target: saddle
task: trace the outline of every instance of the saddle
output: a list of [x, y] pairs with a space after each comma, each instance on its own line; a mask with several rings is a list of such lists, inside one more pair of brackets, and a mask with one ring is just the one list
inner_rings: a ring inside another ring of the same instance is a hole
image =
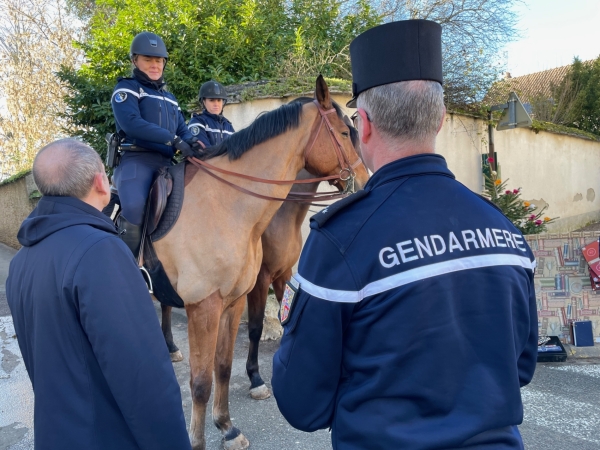
[[184, 303], [171, 284], [161, 263], [156, 254], [153, 243], [166, 235], [177, 220], [183, 203], [184, 188], [186, 183], [186, 178], [189, 180], [195, 171], [190, 167], [186, 168], [186, 162], [170, 167], [161, 168], [156, 175], [147, 200], [142, 239], [139, 258], [147, 272], [149, 289], [160, 302], [167, 306], [182, 308]]

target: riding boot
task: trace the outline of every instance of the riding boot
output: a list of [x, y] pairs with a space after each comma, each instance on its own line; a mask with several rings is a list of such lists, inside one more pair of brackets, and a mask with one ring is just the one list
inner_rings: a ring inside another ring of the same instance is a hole
[[121, 239], [122, 239], [132, 252], [137, 262], [138, 259], [142, 234], [142, 226], [138, 226], [130, 223], [122, 216], [120, 216], [119, 221], [119, 226], [118, 228]]

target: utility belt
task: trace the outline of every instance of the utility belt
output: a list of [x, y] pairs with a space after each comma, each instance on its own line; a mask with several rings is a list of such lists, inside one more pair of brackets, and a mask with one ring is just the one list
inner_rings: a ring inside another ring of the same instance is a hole
[[111, 134], [106, 134], [105, 138], [107, 142], [106, 166], [110, 168], [115, 168], [119, 165], [122, 156], [125, 151], [149, 152], [153, 151], [133, 144], [122, 143], [123, 137], [118, 133], [113, 133]]

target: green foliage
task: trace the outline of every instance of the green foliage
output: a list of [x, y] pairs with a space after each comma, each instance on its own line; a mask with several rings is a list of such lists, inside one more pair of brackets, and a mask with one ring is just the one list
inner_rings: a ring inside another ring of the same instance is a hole
[[[307, 95], [311, 96], [315, 88], [315, 77], [288, 77], [276, 80], [272, 80], [256, 83], [248, 83], [244, 85], [238, 85], [229, 86], [229, 95], [239, 100], [244, 102], [259, 98], [272, 97], [282, 97], [294, 95]], [[351, 93], [351, 81], [342, 79], [332, 78], [325, 78], [330, 92], [349, 94]]]
[[546, 131], [554, 133], [568, 135], [596, 141], [600, 141], [600, 137], [599, 135], [587, 132], [574, 127], [570, 127], [549, 122], [544, 122], [533, 119], [531, 127], [531, 130], [535, 132], [536, 134], [540, 131]]
[[18, 172], [4, 180], [0, 182], [0, 185], [4, 185], [12, 183], [19, 180], [24, 177], [31, 173], [31, 168], [27, 168]]
[[206, 80], [215, 79], [226, 85], [262, 79], [276, 79], [282, 76], [283, 67], [290, 59], [290, 53], [295, 54], [297, 60], [305, 60], [314, 54], [325, 55], [318, 67], [312, 67], [314, 77], [320, 73], [328, 77], [350, 73], [346, 47], [354, 36], [378, 23], [380, 19], [365, 0], [354, 0], [355, 9], [342, 11], [339, 0], [323, 0], [317, 4], [308, 0], [97, 0], [88, 26], [89, 32], [86, 39], [78, 44], [85, 52], [86, 62], [77, 71], [64, 69], [57, 75], [72, 88], [65, 116], [70, 119], [70, 133], [79, 135], [101, 153], [105, 150], [104, 134], [115, 130], [109, 98], [119, 76], [129, 76], [132, 70], [128, 55], [131, 39], [141, 31], [153, 31], [163, 38], [169, 52], [169, 59], [165, 69], [165, 75], [170, 91], [174, 93], [186, 114], [188, 106], [194, 108], [197, 104], [198, 89]]
[[504, 181], [498, 178], [496, 172], [489, 170], [489, 165], [486, 165], [488, 170], [484, 166], [485, 191], [484, 195], [493, 203], [500, 208], [504, 214], [524, 235], [529, 234], [537, 234], [547, 231], [547, 226], [558, 218], [551, 218], [543, 215], [548, 206], [545, 206], [536, 213], [536, 206], [520, 199], [521, 193], [521, 188], [513, 189], [507, 189], [508, 178]]
[[555, 91], [555, 98], [566, 98], [570, 101], [564, 102], [560, 102], [556, 105], [557, 115], [563, 119], [557, 123], [577, 128], [581, 130], [600, 135], [600, 57], [590, 64], [584, 64], [576, 57], [569, 72], [558, 88]]
[[110, 101], [114, 83], [97, 79], [90, 79], [83, 71], [76, 72], [68, 68], [63, 68], [57, 75], [70, 86], [70, 95], [64, 98], [68, 109], [61, 116], [69, 121], [71, 126], [69, 132], [71, 136], [79, 136], [96, 150], [104, 161], [106, 154], [107, 146], [104, 135], [115, 132], [115, 124]]

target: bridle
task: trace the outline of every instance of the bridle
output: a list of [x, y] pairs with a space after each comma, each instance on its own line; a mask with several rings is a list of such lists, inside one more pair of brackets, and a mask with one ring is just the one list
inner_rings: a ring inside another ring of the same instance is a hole
[[[315, 200], [331, 200], [343, 198], [355, 191], [355, 169], [364, 162], [357, 154], [357, 159], [352, 165], [344, 152], [342, 144], [336, 135], [329, 119], [328, 115], [336, 112], [335, 108], [324, 110], [317, 100], [313, 100], [318, 109], [321, 120], [314, 137], [309, 139], [310, 145], [305, 148], [304, 155], [305, 162], [313, 148], [325, 122], [329, 135], [341, 169], [339, 174], [321, 177], [298, 180], [272, 180], [252, 176], [226, 170], [218, 167], [194, 157], [189, 157], [188, 161], [212, 177], [239, 191], [252, 196], [266, 200], [283, 201], [302, 203], [311, 203]], [[214, 172], [230, 175], [239, 178], [261, 183], [279, 185], [304, 184], [327, 181], [331, 184], [337, 184], [341, 181], [347, 182], [343, 192], [318, 192], [314, 193], [290, 192], [286, 198], [273, 197], [260, 194], [237, 185], [221, 177]]]

